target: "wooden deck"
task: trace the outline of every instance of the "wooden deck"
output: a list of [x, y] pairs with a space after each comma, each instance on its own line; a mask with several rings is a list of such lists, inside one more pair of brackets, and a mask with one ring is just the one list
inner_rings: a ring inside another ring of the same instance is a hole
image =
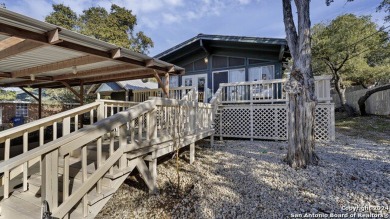
[[[0, 133], [0, 142], [4, 142], [4, 160], [0, 165], [0, 172], [4, 173], [2, 183], [1, 218], [42, 218], [41, 208], [43, 200], [47, 201], [53, 217], [60, 218], [94, 218], [131, 172], [136, 168], [152, 193], [157, 191], [156, 179], [157, 175], [157, 158], [186, 146], [190, 146], [190, 163], [194, 160], [195, 147], [194, 142], [214, 134], [212, 127], [212, 109], [210, 105], [186, 100], [191, 97], [186, 97], [181, 100], [154, 98], [139, 104], [125, 102], [101, 101], [71, 111], [58, 116], [48, 117], [41, 121], [15, 128], [5, 133]], [[10, 158], [11, 144], [11, 139], [23, 136], [23, 153]], [[97, 123], [91, 118], [91, 124], [80, 129], [76, 126], [79, 112], [90, 112], [90, 118], [97, 116]], [[28, 133], [35, 130], [40, 133], [40, 146], [28, 151]], [[57, 127], [57, 122], [62, 123], [63, 136], [56, 139], [57, 129], [53, 128], [53, 140], [45, 140], [44, 129], [50, 127]], [[187, 93], [196, 99], [196, 91]]]

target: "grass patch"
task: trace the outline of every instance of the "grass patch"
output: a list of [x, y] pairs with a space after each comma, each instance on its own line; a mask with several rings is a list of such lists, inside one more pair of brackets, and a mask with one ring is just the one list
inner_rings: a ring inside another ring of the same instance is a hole
[[381, 143], [390, 144], [390, 116], [372, 116], [374, 115], [363, 117], [347, 117], [340, 113], [336, 113], [336, 127], [337, 131], [350, 136], [356, 136], [372, 140]]

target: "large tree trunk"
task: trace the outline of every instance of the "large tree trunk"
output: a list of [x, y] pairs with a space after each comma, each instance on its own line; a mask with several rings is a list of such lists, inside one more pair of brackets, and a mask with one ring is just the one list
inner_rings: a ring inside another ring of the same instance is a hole
[[312, 74], [311, 59], [310, 31], [309, 0], [295, 0], [298, 16], [298, 33], [294, 23], [291, 7], [291, 0], [283, 0], [283, 10], [284, 20], [288, 44], [293, 58], [293, 67], [290, 79], [286, 84], [285, 89], [289, 97], [288, 134], [288, 151], [286, 160], [289, 165], [295, 168], [301, 168], [311, 164], [318, 164], [318, 156], [314, 153], [315, 144], [314, 129], [315, 121], [314, 123], [315, 115], [316, 99], [314, 91], [314, 79]]
[[339, 97], [340, 102], [341, 106], [347, 114], [349, 116], [354, 116], [355, 114], [353, 108], [349, 105], [347, 104], [346, 97], [346, 93], [345, 95], [346, 89], [344, 85], [343, 86], [343, 81], [341, 77], [339, 76], [338, 72], [333, 72], [333, 73], [335, 80], [335, 89]]
[[377, 92], [386, 90], [390, 89], [390, 84], [388, 84], [383, 86], [377, 87], [375, 88], [367, 91], [363, 96], [359, 98], [358, 103], [361, 116], [365, 116], [367, 115], [365, 107], [366, 105], [365, 103], [368, 98], [373, 94]]

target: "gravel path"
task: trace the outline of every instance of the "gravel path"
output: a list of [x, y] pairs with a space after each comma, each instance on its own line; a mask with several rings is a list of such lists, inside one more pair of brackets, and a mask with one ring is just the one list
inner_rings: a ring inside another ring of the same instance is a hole
[[175, 160], [166, 161], [158, 166], [158, 184], [160, 191], [159, 195], [150, 196], [142, 179], [132, 176], [121, 187], [96, 218], [277, 218], [281, 218], [295, 214], [318, 214], [310, 216], [318, 217], [322, 215], [356, 213], [356, 217], [371, 216], [378, 214], [389, 214], [390, 196], [390, 145], [384, 144], [378, 144], [368, 140], [353, 138], [338, 134], [334, 143], [317, 145], [317, 152], [321, 159], [319, 166], [311, 166], [306, 169], [295, 171], [281, 161], [286, 153], [286, 143], [269, 141], [231, 141], [217, 142], [215, 148], [210, 148], [204, 140], [197, 145], [196, 154], [196, 162], [192, 165], [188, 164], [188, 151], [181, 154], [180, 166], [181, 188], [180, 194], [176, 194], [176, 187], [177, 177], [175, 167]]

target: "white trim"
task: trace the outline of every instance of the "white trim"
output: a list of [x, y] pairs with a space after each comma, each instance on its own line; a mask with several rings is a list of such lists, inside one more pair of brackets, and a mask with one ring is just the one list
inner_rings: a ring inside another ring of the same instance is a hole
[[[267, 80], [271, 80], [275, 79], [276, 73], [275, 69], [275, 65], [260, 65], [258, 66], [254, 66], [248, 67], [248, 81], [251, 81], [249, 80], [250, 76], [250, 69], [259, 68], [261, 69], [261, 74], [263, 74], [263, 68], [266, 67], [272, 66], [273, 70], [272, 79], [265, 79]], [[260, 78], [259, 80], [265, 80], [261, 78]]]
[[[229, 73], [230, 71], [237, 70], [244, 70], [245, 74], [246, 77], [246, 74], [246, 69], [244, 68], [231, 68], [233, 69], [228, 69], [222, 70], [212, 71], [212, 83], [211, 90], [213, 95], [214, 93], [214, 75], [215, 73], [224, 72], [228, 72], [228, 84], [230, 80]], [[246, 78], [245, 78], [244, 83], [246, 80]]]
[[[185, 86], [185, 78], [192, 78], [205, 77], [205, 89], [209, 87], [206, 85], [208, 85], [207, 81], [208, 83], [207, 73], [202, 73], [204, 74], [197, 74], [185, 75], [181, 77], [182, 83], [181, 83], [183, 87], [183, 83]], [[190, 87], [194, 86], [194, 85], [193, 83]]]

